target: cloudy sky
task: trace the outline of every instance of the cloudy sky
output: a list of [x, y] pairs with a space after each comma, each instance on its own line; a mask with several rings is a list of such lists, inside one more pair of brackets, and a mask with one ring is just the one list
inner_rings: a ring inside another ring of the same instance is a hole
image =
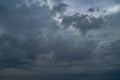
[[120, 40], [120, 0], [0, 0], [0, 80], [120, 80]]

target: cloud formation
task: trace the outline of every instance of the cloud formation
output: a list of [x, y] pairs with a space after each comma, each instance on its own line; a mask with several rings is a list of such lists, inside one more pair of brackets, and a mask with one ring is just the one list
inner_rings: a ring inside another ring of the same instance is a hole
[[[54, 79], [53, 77], [54, 73], [55, 75], [61, 77], [60, 80], [68, 79], [72, 79], [70, 76], [73, 76], [73, 79], [81, 79], [90, 80], [96, 79], [98, 78], [93, 76], [98, 72], [98, 77], [105, 73], [101, 71], [107, 71], [114, 70], [119, 68], [119, 56], [120, 58], [119, 51], [119, 42], [120, 44], [119, 35], [119, 24], [120, 18], [119, 12], [114, 14], [108, 14], [96, 16], [94, 12], [100, 13], [102, 7], [98, 8], [99, 7], [92, 8], [93, 6], [85, 9], [87, 13], [80, 13], [78, 9], [73, 13], [69, 14], [69, 9], [73, 6], [63, 0], [15, 0], [11, 1], [7, 0], [1, 0], [0, 3], [0, 79], [7, 80], [6, 76], [11, 78], [16, 77], [17, 80], [20, 77], [24, 79], [29, 79], [27, 76], [31, 75], [30, 79], [35, 78], [41, 79], [39, 78], [43, 75], [43, 79], [50, 80], [50, 79], [44, 77], [46, 74], [49, 78]], [[77, 1], [75, 2], [84, 2], [83, 0]], [[95, 0], [94, 3], [98, 4]], [[37, 76], [42, 75], [39, 77]]]

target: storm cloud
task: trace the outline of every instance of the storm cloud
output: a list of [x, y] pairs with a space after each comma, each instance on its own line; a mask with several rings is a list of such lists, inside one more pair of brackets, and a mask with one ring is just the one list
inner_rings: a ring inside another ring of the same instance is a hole
[[[120, 54], [119, 56], [120, 50], [119, 52], [120, 45], [119, 47], [120, 41], [119, 34], [120, 17], [119, 12], [120, 14], [120, 8], [113, 6], [119, 5], [119, 3], [115, 4], [117, 0], [115, 1], [110, 0], [109, 4], [105, 1], [103, 0], [98, 3], [97, 1], [79, 0], [74, 0], [76, 1], [70, 0], [30, 0], [1, 0], [0, 3], [0, 79], [5, 80], [27, 80], [25, 79], [31, 80], [35, 79], [37, 80], [41, 79], [48, 80], [80, 80], [78, 79], [87, 80], [100, 79], [107, 80], [120, 79], [119, 74], [119, 67], [120, 63], [119, 60]], [[80, 10], [74, 6], [80, 4], [82, 5], [78, 6], [81, 10]], [[104, 10], [102, 5], [104, 3], [106, 3]], [[113, 77], [108, 78], [108, 75], [113, 75]], [[107, 11], [103, 14], [103, 10]], [[94, 6], [90, 5], [94, 3]], [[99, 6], [96, 6], [97, 3]]]

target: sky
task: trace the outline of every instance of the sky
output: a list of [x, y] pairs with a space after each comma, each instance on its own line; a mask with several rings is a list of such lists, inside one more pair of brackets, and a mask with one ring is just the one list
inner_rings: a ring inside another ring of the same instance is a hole
[[120, 23], [120, 0], [0, 0], [0, 80], [120, 80]]

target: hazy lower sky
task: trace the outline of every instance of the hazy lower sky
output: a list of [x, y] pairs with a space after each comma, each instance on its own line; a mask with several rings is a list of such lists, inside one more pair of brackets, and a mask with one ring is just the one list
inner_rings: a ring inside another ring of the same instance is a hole
[[120, 80], [120, 0], [0, 0], [0, 80]]

